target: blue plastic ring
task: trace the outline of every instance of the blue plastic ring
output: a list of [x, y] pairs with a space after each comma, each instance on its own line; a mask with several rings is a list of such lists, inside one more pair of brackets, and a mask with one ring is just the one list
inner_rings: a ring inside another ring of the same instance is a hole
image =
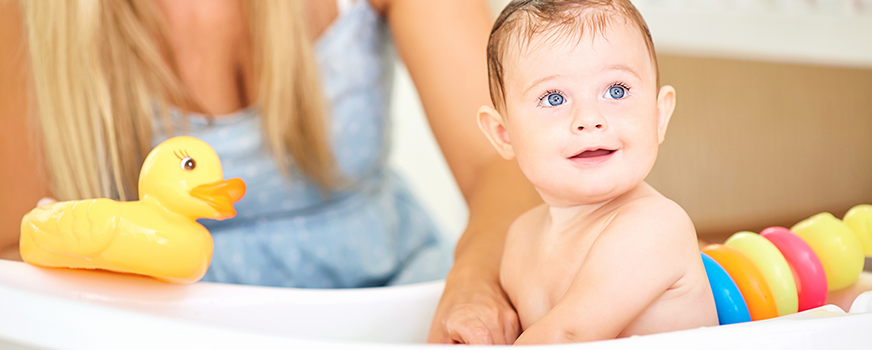
[[747, 322], [751, 321], [750, 314], [744, 298], [732, 278], [714, 259], [703, 253], [701, 255], [715, 301], [720, 325]]

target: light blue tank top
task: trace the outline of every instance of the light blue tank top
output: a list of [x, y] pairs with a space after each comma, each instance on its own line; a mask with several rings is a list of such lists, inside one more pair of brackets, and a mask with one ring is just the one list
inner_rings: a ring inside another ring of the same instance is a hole
[[[214, 236], [213, 259], [204, 281], [292, 287], [333, 288], [374, 286], [409, 283], [444, 278], [451, 264], [452, 247], [398, 176], [387, 167], [390, 129], [389, 109], [393, 66], [393, 52], [387, 25], [366, 0], [357, 0], [333, 23], [315, 44], [316, 57], [330, 114], [329, 128], [334, 156], [345, 178], [351, 180], [352, 187], [324, 195], [316, 184], [292, 169], [290, 178], [283, 176], [267, 150], [257, 109], [249, 108], [211, 121], [203, 116], [191, 115], [188, 134], [210, 143], [221, 159], [225, 178], [240, 177], [246, 182], [246, 196], [236, 204], [237, 217], [223, 221], [201, 220]], [[165, 128], [156, 120], [154, 145], [168, 138], [159, 134]], [[183, 129], [175, 125], [177, 135]], [[178, 115], [172, 118], [179, 125]]]

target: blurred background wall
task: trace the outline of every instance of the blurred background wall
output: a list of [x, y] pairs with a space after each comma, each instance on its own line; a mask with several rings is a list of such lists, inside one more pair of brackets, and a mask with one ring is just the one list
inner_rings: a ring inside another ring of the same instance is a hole
[[[770, 225], [790, 226], [815, 213], [827, 210], [840, 218], [854, 204], [872, 203], [872, 0], [637, 0], [633, 1], [648, 22], [657, 49], [662, 83], [677, 88], [678, 103], [656, 165], [646, 181], [665, 195], [682, 205], [692, 218], [701, 237], [718, 242], [738, 230], [758, 231]], [[394, 102], [394, 151], [390, 162], [410, 181], [413, 189], [451, 236], [457, 238], [466, 224], [466, 207], [433, 140], [408, 75], [400, 63], [397, 68]], [[508, 1], [490, 0], [495, 16]]]
[[654, 169], [646, 181], [683, 206], [691, 216], [700, 235], [717, 240], [741, 230], [759, 231], [766, 227], [776, 225], [789, 227], [807, 217], [826, 210], [840, 217], [853, 205], [872, 202], [872, 70], [865, 69], [665, 55], [659, 57], [663, 84], [673, 85], [678, 91], [678, 104]]

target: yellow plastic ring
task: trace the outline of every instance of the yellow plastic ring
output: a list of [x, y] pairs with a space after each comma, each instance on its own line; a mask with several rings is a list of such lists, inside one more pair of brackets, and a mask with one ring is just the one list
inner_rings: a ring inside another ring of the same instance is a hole
[[868, 257], [872, 257], [872, 205], [866, 204], [861, 204], [850, 209], [844, 216], [843, 221], [855, 232], [862, 243], [865, 256]]
[[846, 224], [829, 213], [824, 212], [813, 216], [794, 225], [791, 230], [808, 244], [820, 259], [826, 275], [829, 290], [833, 291], [845, 288], [856, 281], [863, 269], [864, 259], [862, 244], [858, 237]]
[[779, 316], [796, 313], [798, 309], [798, 295], [795, 281], [789, 265], [777, 247], [768, 240], [753, 232], [744, 231], [736, 233], [726, 240], [725, 245], [735, 248], [740, 251], [751, 260], [761, 273], [769, 287], [775, 301]]

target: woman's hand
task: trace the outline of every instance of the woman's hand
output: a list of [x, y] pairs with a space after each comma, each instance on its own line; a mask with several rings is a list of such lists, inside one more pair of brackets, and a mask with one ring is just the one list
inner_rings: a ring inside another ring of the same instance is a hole
[[[529, 183], [525, 183], [523, 176], [515, 163], [499, 160], [491, 163], [483, 172], [481, 185], [469, 197], [470, 218], [467, 229], [457, 244], [454, 266], [446, 279], [446, 285], [432, 324], [428, 341], [432, 343], [500, 344], [512, 344], [520, 334], [520, 326], [518, 317], [499, 281], [500, 266], [506, 234], [512, 221], [519, 215], [541, 201]], [[505, 191], [510, 187], [515, 191]]]
[[447, 277], [445, 289], [431, 327], [428, 342], [433, 343], [476, 344], [512, 344], [519, 335], [520, 328], [517, 314], [510, 304], [505, 294], [497, 281], [472, 273], [465, 273], [456, 269]]

